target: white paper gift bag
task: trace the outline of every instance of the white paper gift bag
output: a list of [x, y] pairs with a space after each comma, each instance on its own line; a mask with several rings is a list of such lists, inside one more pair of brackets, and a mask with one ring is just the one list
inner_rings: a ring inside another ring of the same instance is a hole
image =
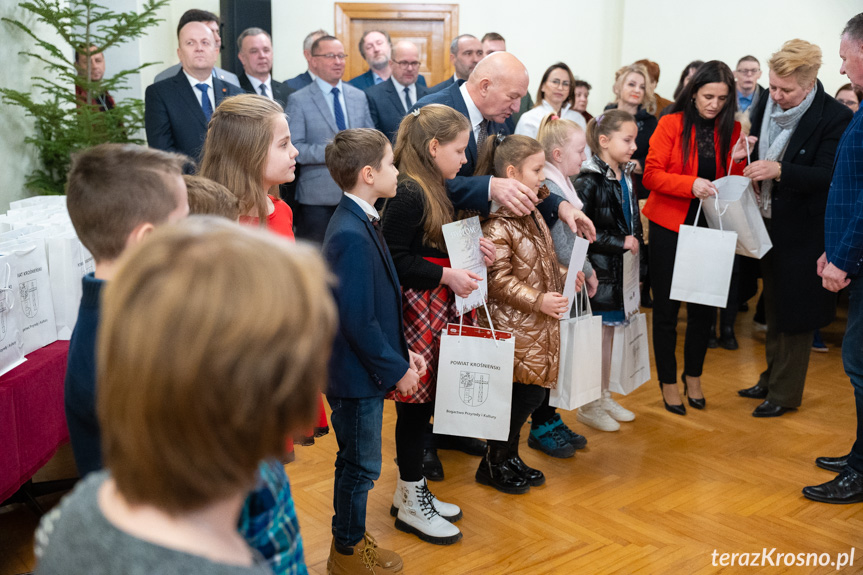
[[650, 364], [646, 317], [642, 312], [631, 317], [628, 324], [615, 326], [611, 357], [611, 363], [609, 389], [613, 392], [625, 395], [629, 394], [650, 379]]
[[14, 247], [2, 249], [2, 254], [6, 256], [6, 260], [11, 266], [15, 302], [13, 312], [16, 316], [18, 325], [21, 330], [22, 347], [24, 356], [57, 340], [57, 332], [48, 266], [46, 256], [45, 243], [43, 239], [33, 239], [18, 242]]
[[448, 324], [441, 336], [434, 418], [434, 433], [505, 441], [509, 435], [515, 343], [512, 333], [477, 327]]
[[[557, 386], [550, 391], [549, 405], [571, 411], [601, 397], [602, 320], [601, 316], [593, 316], [584, 288], [580, 295], [576, 297], [576, 317], [560, 321], [560, 340], [561, 344]], [[583, 306], [578, 305], [582, 299], [587, 303]]]
[[22, 348], [21, 334], [14, 309], [15, 305], [13, 272], [7, 256], [0, 256], [0, 376], [6, 373], [26, 361]]
[[714, 229], [720, 229], [720, 215], [722, 229], [737, 232], [736, 254], [759, 259], [773, 247], [757, 203], [751, 180], [742, 176], [730, 175], [714, 181], [718, 191], [716, 198], [707, 200], [702, 204], [708, 225]]
[[95, 270], [95, 266], [92, 256], [73, 233], [46, 240], [48, 251], [49, 270], [57, 330], [57, 340], [69, 340], [77, 320], [78, 312], [82, 295], [82, 276]]
[[[737, 241], [737, 232], [721, 229], [717, 230], [695, 226], [680, 225], [670, 295], [670, 299], [722, 308], [726, 307]], [[700, 203], [695, 222], [697, 223], [701, 210]], [[720, 216], [720, 224], [724, 223]]]

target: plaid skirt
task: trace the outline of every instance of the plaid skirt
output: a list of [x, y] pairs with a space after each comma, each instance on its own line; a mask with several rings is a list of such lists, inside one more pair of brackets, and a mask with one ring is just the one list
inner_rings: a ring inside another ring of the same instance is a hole
[[[428, 403], [434, 401], [436, 386], [441, 333], [448, 323], [459, 323], [459, 318], [455, 303], [455, 296], [448, 287], [442, 285], [430, 290], [404, 289], [402, 299], [405, 337], [410, 350], [421, 355], [427, 363], [427, 371], [420, 381], [417, 393], [409, 397], [402, 396], [394, 390], [387, 394], [386, 398], [405, 403]], [[463, 325], [476, 325], [474, 310], [464, 316]], [[449, 267], [448, 260], [433, 259], [434, 263], [447, 262], [445, 267]]]

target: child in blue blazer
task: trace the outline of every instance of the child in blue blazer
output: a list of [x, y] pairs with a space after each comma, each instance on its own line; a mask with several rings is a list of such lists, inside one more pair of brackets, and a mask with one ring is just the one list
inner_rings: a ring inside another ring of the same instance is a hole
[[327, 567], [328, 573], [357, 573], [370, 557], [376, 573], [401, 573], [404, 564], [398, 554], [378, 547], [373, 537], [366, 532], [365, 521], [368, 493], [382, 471], [381, 437], [384, 396], [392, 389], [403, 395], [413, 395], [425, 370], [425, 360], [409, 350], [403, 332], [401, 289], [393, 262], [380, 231], [379, 215], [374, 206], [376, 200], [395, 196], [398, 174], [389, 140], [377, 130], [363, 128], [341, 131], [326, 148], [325, 155], [327, 166], [334, 181], [345, 192], [328, 225], [322, 250], [336, 278], [334, 294], [339, 314], [339, 324], [329, 368], [327, 398], [332, 410], [331, 421], [338, 445], [335, 467], [333, 532], [334, 536]]

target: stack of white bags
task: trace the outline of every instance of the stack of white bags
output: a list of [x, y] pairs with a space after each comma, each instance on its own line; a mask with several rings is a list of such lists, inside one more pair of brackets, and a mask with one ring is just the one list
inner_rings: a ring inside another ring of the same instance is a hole
[[11, 202], [9, 211], [0, 217], [0, 376], [25, 361], [24, 356], [55, 341], [70, 339], [77, 317], [82, 291], [81, 277], [95, 270], [93, 258], [78, 239], [67, 212], [65, 196], [39, 196]]

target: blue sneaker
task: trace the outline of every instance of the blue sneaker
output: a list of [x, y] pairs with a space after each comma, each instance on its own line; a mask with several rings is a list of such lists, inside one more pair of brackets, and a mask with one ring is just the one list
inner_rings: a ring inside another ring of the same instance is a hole
[[582, 435], [576, 433], [569, 428], [562, 420], [559, 414], [556, 413], [551, 423], [558, 422], [555, 428], [558, 434], [562, 436], [562, 438], [573, 446], [576, 450], [585, 448], [587, 445], [587, 439]]
[[558, 430], [562, 422], [557, 414], [556, 417], [535, 429], [531, 429], [528, 439], [528, 447], [539, 450], [550, 456], [557, 458], [568, 458], [574, 456], [575, 452], [575, 447], [565, 440]]

